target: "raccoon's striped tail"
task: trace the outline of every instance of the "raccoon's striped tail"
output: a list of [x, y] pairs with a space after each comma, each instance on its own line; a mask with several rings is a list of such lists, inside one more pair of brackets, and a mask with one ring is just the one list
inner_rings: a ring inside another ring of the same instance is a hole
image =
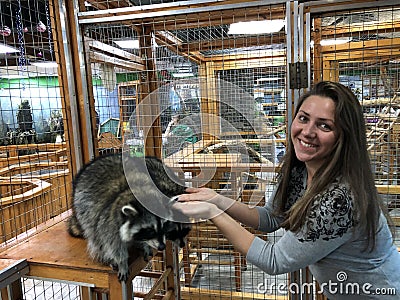
[[72, 214], [67, 221], [67, 226], [68, 232], [70, 235], [74, 237], [83, 238], [83, 231], [75, 215], [76, 214]]

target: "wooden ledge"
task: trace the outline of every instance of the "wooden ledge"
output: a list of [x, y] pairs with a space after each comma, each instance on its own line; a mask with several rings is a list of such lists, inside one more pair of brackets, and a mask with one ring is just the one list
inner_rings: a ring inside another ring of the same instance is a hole
[[0, 259], [0, 289], [2, 289], [9, 285], [18, 280], [29, 272], [29, 267], [27, 261], [24, 259], [19, 260], [9, 259]]
[[0, 185], [4, 185], [3, 184], [12, 186], [13, 185], [21, 185], [25, 184], [31, 187], [31, 188], [24, 192], [20, 194], [2, 197], [1, 196], [0, 200], [1, 205], [6, 205], [15, 203], [27, 200], [41, 195], [47, 191], [49, 191], [51, 187], [51, 184], [45, 181], [38, 179], [6, 179], [0, 178]]
[[[110, 299], [117, 299], [121, 298], [123, 288], [118, 279], [117, 272], [110, 267], [99, 263], [93, 260], [87, 253], [87, 240], [71, 237], [67, 231], [66, 221], [63, 221], [51, 227], [0, 253], [0, 259], [13, 259], [15, 260], [26, 259], [29, 265], [29, 274], [27, 275], [52, 280], [61, 280], [79, 283], [83, 286], [95, 287], [109, 291]], [[147, 264], [140, 255], [138, 255], [132, 258], [132, 262], [130, 266], [130, 278], [127, 282], [128, 297], [132, 290], [131, 281]]]

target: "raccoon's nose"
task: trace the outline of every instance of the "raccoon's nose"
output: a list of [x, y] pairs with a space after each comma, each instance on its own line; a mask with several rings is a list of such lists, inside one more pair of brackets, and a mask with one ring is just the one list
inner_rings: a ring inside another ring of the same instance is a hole
[[165, 249], [166, 245], [164, 243], [160, 243], [158, 246], [158, 250], [161, 251]]

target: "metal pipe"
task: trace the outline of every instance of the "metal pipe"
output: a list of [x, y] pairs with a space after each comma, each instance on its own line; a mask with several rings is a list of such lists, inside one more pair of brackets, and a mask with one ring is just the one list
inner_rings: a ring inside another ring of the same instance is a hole
[[[147, 18], [151, 18], [171, 16], [189, 14], [224, 10], [262, 6], [269, 6], [275, 4], [283, 4], [287, 1], [278, 0], [267, 2], [263, 1], [257, 1], [245, 3], [228, 4], [212, 6], [204, 5], [200, 7], [184, 8], [178, 8], [182, 6], [182, 2], [176, 2], [181, 4], [174, 10], [154, 11], [139, 13], [136, 12], [144, 10], [133, 7], [122, 8], [103, 10], [95, 12], [81, 12], [77, 14], [80, 24], [88, 24], [99, 23], [139, 20]], [[149, 5], [149, 10], [154, 8], [153, 5]], [[87, 18], [92, 16], [98, 16], [93, 18]], [[117, 14], [125, 13], [122, 15], [117, 15]], [[111, 14], [114, 16], [107, 16]], [[195, 3], [199, 5], [199, 2]]]
[[60, 9], [59, 13], [61, 26], [61, 30], [63, 41], [63, 45], [65, 56], [66, 79], [68, 83], [68, 92], [70, 99], [72, 133], [74, 145], [75, 157], [75, 164], [76, 170], [80, 170], [83, 164], [83, 160], [81, 150], [82, 147], [80, 139], [79, 118], [77, 101], [75, 85], [73, 73], [73, 66], [71, 62], [71, 50], [68, 41], [66, 21], [65, 12], [66, 11], [65, 0], [59, 0], [59, 5]]

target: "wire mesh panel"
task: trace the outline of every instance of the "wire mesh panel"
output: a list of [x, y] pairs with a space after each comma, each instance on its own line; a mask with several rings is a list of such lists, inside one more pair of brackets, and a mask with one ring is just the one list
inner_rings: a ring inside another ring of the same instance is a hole
[[59, 300], [63, 299], [74, 300], [81, 299], [79, 295], [79, 286], [61, 282], [57, 282], [45, 281], [37, 279], [29, 278], [23, 278], [22, 283], [24, 295], [24, 299], [28, 299]]
[[[277, 167], [285, 151], [286, 113], [286, 36], [284, 24], [287, 3], [269, 5], [207, 2], [203, 3], [190, 1], [190, 10], [183, 2], [175, 5], [173, 1], [118, 1], [85, 1], [85, 12], [81, 16], [86, 55], [93, 92], [94, 104], [98, 121], [98, 153], [121, 151], [133, 156], [158, 155], [181, 176], [188, 186], [208, 186], [235, 199], [254, 205], [263, 205], [266, 191], [272, 192]], [[180, 270], [181, 298], [225, 297], [278, 299], [287, 297], [284, 289], [279, 291], [278, 286], [287, 286], [288, 275], [269, 276], [247, 262], [210, 222], [195, 224], [183, 249], [176, 249], [178, 254], [174, 272]], [[113, 19], [105, 10], [125, 6]], [[267, 236], [257, 232], [264, 239], [274, 239], [273, 233]], [[149, 281], [140, 277], [134, 280], [140, 284]], [[259, 32], [244, 31], [246, 25]]]
[[[367, 129], [368, 148], [379, 193], [386, 200], [390, 212], [397, 226], [399, 225], [399, 201], [398, 197], [399, 163], [399, 150], [400, 76], [399, 45], [398, 41], [400, 36], [398, 26], [400, 15], [400, 6], [370, 9], [356, 10], [325, 14], [314, 17], [313, 24], [314, 47], [314, 80], [331, 80], [340, 82], [349, 87], [355, 93], [363, 107]], [[396, 242], [400, 241], [397, 236]]]
[[1, 193], [1, 241], [4, 248], [11, 242], [18, 242], [19, 238], [27, 236], [29, 232], [68, 210], [68, 194], [70, 190], [69, 157], [68, 129], [64, 126], [66, 120], [65, 99], [62, 95], [57, 66], [60, 57], [54, 37], [55, 23], [54, 8], [46, 1], [0, 1], [1, 13], [0, 46], [2, 47], [0, 57], [0, 121], [1, 131], [0, 135]]
[[[58, 34], [62, 29], [58, 21], [59, 13], [53, 2], [41, 0], [19, 0], [17, 1], [0, 1], [0, 175], [0, 191], [1, 199], [0, 218], [1, 258], [9, 248], [25, 243], [27, 239], [61, 221], [66, 217], [66, 211], [70, 208], [71, 174], [70, 129], [66, 124], [70, 121], [67, 115], [68, 106], [62, 81], [59, 77], [60, 63], [64, 61], [61, 55]], [[11, 295], [16, 296], [16, 291], [20, 290], [22, 299], [77, 299], [76, 294], [65, 284], [58, 286], [52, 282], [37, 281], [25, 278], [19, 280], [15, 282], [23, 288], [15, 288]], [[43, 250], [31, 248], [31, 254]], [[68, 298], [64, 294], [70, 294]]]

